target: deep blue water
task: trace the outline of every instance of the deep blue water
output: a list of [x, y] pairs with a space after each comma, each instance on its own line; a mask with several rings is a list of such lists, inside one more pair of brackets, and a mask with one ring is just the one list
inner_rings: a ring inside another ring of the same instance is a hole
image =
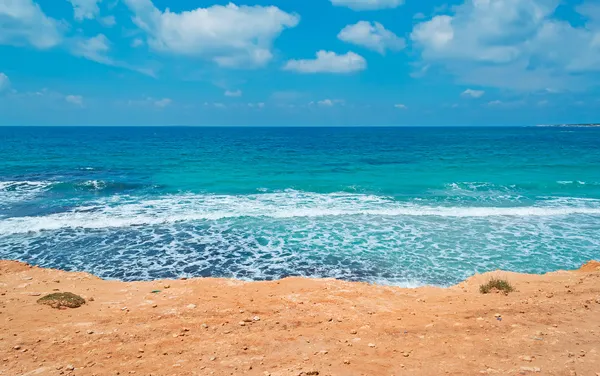
[[192, 128], [180, 127], [82, 128], [14, 127], [0, 129], [0, 257], [69, 270], [85, 270], [103, 277], [130, 280], [190, 276], [230, 277], [261, 280], [296, 275], [410, 285], [427, 284], [450, 285], [475, 273], [501, 268], [515, 271], [539, 273], [576, 266], [592, 258], [600, 259], [600, 128]]

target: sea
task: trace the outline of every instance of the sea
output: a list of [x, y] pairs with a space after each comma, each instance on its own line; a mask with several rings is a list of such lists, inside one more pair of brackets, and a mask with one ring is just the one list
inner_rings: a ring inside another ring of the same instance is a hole
[[425, 285], [450, 286], [474, 274], [499, 269], [533, 274], [574, 268], [591, 259], [600, 259], [600, 128], [570, 127], [105, 127], [1, 127], [0, 132], [0, 258], [18, 260], [45, 267], [89, 272], [103, 278], [129, 281], [187, 277], [221, 277], [248, 280], [272, 280], [292, 276], [327, 278], [411, 287]]

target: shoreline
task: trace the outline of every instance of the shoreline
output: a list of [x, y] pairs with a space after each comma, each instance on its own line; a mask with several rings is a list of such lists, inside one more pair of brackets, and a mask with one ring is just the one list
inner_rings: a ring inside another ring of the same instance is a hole
[[[90, 274], [41, 268], [14, 261], [0, 261], [0, 375], [165, 375], [435, 375], [497, 374], [600, 375], [600, 345], [596, 339], [600, 330], [600, 262], [590, 262], [577, 270], [534, 275], [498, 271], [474, 276], [455, 286], [406, 288], [330, 279], [288, 278], [276, 281], [249, 282], [229, 279], [200, 278], [130, 282], [103, 280]], [[37, 304], [37, 298], [56, 291], [77, 293], [88, 301], [80, 308], [60, 310]], [[500, 276], [513, 284], [517, 291], [509, 294], [479, 294], [479, 286], [494, 276]]]

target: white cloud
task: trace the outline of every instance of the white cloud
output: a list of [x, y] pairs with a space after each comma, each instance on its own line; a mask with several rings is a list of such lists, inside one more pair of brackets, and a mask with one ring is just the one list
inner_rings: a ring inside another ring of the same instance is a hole
[[466, 97], [474, 98], [478, 98], [482, 97], [485, 93], [485, 91], [480, 90], [466, 89], [465, 91], [461, 93], [461, 96]]
[[74, 45], [72, 51], [75, 55], [84, 57], [90, 60], [109, 65], [115, 65], [114, 61], [106, 56], [110, 49], [110, 42], [103, 33], [91, 38], [78, 40]]
[[594, 7], [590, 7], [587, 3], [576, 9], [588, 16], [588, 24], [577, 27], [557, 18], [556, 11], [560, 0], [464, 0], [462, 4], [449, 9], [450, 14], [436, 16], [415, 26], [411, 35], [412, 39], [421, 50], [421, 55], [424, 62], [437, 64], [458, 77], [462, 83], [522, 90], [541, 90], [547, 87], [554, 87], [560, 89], [593, 86], [592, 80], [587, 80], [581, 75], [594, 71], [600, 71], [600, 43], [595, 44], [596, 37], [600, 42], [600, 23], [596, 22]]
[[488, 105], [491, 106], [498, 106], [503, 104], [503, 102], [499, 100], [496, 100], [488, 102]]
[[79, 95], [67, 95], [65, 98], [66, 102], [70, 103], [77, 106], [83, 106], [83, 97]]
[[378, 52], [383, 55], [386, 50], [397, 51], [402, 50], [405, 46], [405, 41], [392, 32], [388, 30], [381, 24], [377, 22], [372, 23], [365, 21], [361, 21], [355, 24], [346, 26], [338, 35], [338, 38], [343, 41], [365, 47]]
[[299, 23], [300, 17], [294, 14], [289, 14], [274, 6], [237, 6], [231, 3], [226, 6], [216, 5], [206, 8], [199, 8], [179, 13], [172, 12], [168, 9], [163, 12], [156, 8], [150, 0], [124, 0], [134, 14], [133, 22], [147, 34], [149, 46], [155, 51], [180, 55], [195, 56], [211, 59], [221, 66], [232, 67], [252, 67], [265, 65], [272, 57], [271, 49], [273, 42], [284, 29], [294, 27]]
[[316, 59], [296, 60], [289, 60], [283, 68], [284, 70], [295, 71], [301, 73], [350, 73], [364, 70], [367, 66], [366, 60], [361, 56], [353, 52], [349, 52], [343, 55], [339, 55], [333, 52], [332, 52], [322, 50], [317, 52]]
[[92, 19], [96, 18], [100, 11], [98, 4], [103, 0], [67, 0], [72, 4], [74, 11], [74, 19], [80, 22], [86, 19]]
[[15, 46], [30, 45], [39, 49], [46, 49], [51, 48], [61, 43], [62, 39], [59, 22], [45, 15], [39, 6], [31, 0], [0, 0], [0, 44], [17, 45]]
[[226, 90], [224, 94], [225, 96], [230, 97], [240, 97], [242, 96], [242, 92], [241, 90], [229, 91], [231, 90]]
[[398, 109], [402, 109], [405, 110], [409, 108], [406, 105], [402, 104], [395, 104], [394, 107]]
[[0, 73], [0, 93], [10, 88], [10, 81], [7, 75], [1, 72]]
[[136, 48], [140, 47], [145, 44], [144, 43], [142, 39], [136, 38], [131, 43], [131, 47]]
[[355, 11], [370, 10], [384, 9], [395, 8], [401, 6], [404, 2], [404, 0], [331, 0], [331, 3], [335, 6], [340, 6], [347, 7]]
[[265, 103], [264, 102], [260, 102], [258, 103], [247, 103], [248, 107], [252, 108], [256, 108], [261, 109], [265, 107]]
[[336, 105], [344, 105], [346, 101], [339, 99], [325, 99], [316, 102], [312, 101], [307, 104], [310, 106], [314, 106], [315, 104], [321, 107], [332, 107]]
[[162, 98], [164, 99], [156, 100], [155, 100], [153, 104], [157, 107], [162, 108], [164, 108], [172, 104], [172, 99], [168, 98]]
[[228, 107], [224, 104], [219, 102], [209, 103], [211, 102], [206, 102], [205, 101], [204, 106], [209, 107], [213, 107], [217, 109], [225, 109]]
[[110, 15], [111, 16], [107, 16], [100, 19], [100, 21], [104, 26], [108, 27], [112, 27], [116, 25], [116, 20], [114, 16]]
[[413, 15], [413, 19], [418, 20], [426, 18], [425, 14], [424, 14], [420, 12], [417, 13]]

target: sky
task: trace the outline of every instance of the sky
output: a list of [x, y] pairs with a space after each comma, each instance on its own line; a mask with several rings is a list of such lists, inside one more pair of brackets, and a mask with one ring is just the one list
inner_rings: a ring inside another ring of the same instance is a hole
[[600, 122], [600, 0], [239, 0], [235, 2], [209, 0], [0, 0], [0, 125], [230, 125], [243, 126], [432, 125], [436, 126], [475, 125], [523, 125]]

